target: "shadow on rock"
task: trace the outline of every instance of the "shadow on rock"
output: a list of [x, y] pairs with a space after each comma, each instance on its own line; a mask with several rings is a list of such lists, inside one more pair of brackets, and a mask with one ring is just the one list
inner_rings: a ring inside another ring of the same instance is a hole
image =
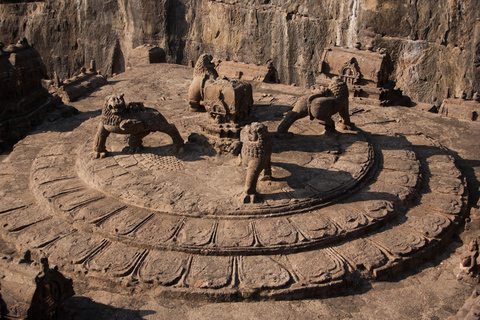
[[144, 319], [144, 316], [155, 314], [157, 312], [150, 310], [133, 310], [121, 308], [117, 308], [93, 301], [89, 298], [76, 296], [71, 298], [65, 303], [63, 312], [59, 314], [58, 320], [80, 320], [103, 319], [116, 320], [114, 319], [131, 320], [140, 320]]

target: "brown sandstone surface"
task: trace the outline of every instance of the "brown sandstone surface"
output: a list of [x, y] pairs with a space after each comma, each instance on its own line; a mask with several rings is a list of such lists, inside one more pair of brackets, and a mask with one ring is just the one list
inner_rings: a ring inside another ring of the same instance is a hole
[[[382, 252], [373, 249], [367, 231], [365, 238], [349, 242], [360, 234], [367, 221], [381, 221], [383, 215], [371, 216], [375, 211], [367, 211], [367, 220], [343, 214], [341, 210], [332, 212], [332, 220], [350, 236], [334, 250], [348, 258], [352, 265], [363, 265], [364, 276], [357, 278], [358, 283], [348, 283], [347, 294], [335, 294], [323, 299], [311, 299], [296, 301], [269, 301], [212, 303], [199, 301], [187, 291], [186, 300], [163, 297], [162, 290], [182, 292], [159, 286], [155, 291], [124, 278], [120, 286], [96, 281], [102, 278], [102, 271], [95, 275], [96, 268], [103, 268], [101, 258], [88, 261], [87, 268], [92, 275], [90, 279], [80, 276], [74, 279], [76, 296], [69, 301], [62, 316], [66, 319], [170, 319], [175, 318], [198, 319], [208, 318], [261, 319], [289, 318], [296, 319], [328, 318], [335, 319], [444, 319], [456, 314], [475, 287], [467, 276], [460, 272], [460, 261], [470, 240], [478, 235], [479, 226], [478, 207], [478, 142], [475, 138], [479, 131], [477, 123], [447, 118], [423, 111], [420, 107], [408, 109], [399, 107], [381, 108], [373, 100], [353, 99], [351, 103], [352, 120], [362, 132], [374, 134], [373, 145], [380, 148], [383, 155], [383, 170], [375, 179], [370, 188], [376, 192], [395, 193], [402, 200], [395, 202], [398, 211], [400, 203], [410, 206], [409, 199], [419, 193], [417, 175], [420, 169], [418, 161], [412, 155], [413, 149], [424, 166], [429, 166], [429, 186], [438, 196], [427, 193], [421, 197], [419, 204], [438, 217], [426, 224], [421, 212], [409, 210], [405, 227], [415, 229], [418, 234], [398, 233], [376, 233], [373, 242], [382, 243]], [[107, 95], [122, 92], [133, 101], [139, 101], [157, 109], [180, 128], [181, 133], [186, 139], [188, 119], [198, 117], [186, 111], [188, 87], [193, 69], [174, 65], [163, 64], [138, 67], [111, 79], [110, 84], [97, 90], [92, 95], [71, 104], [82, 112], [79, 116], [43, 125], [19, 144], [3, 164], [2, 174], [13, 193], [23, 185], [31, 166], [34, 178], [51, 179], [41, 171], [49, 168], [48, 162], [43, 163], [41, 156], [32, 165], [32, 160], [38, 155], [55, 155], [68, 145], [81, 145], [93, 135], [97, 117]], [[259, 84], [254, 87], [255, 116], [273, 124], [281, 120], [282, 113], [306, 92], [296, 87], [270, 84]], [[462, 194], [461, 187], [454, 183], [458, 172], [449, 157], [438, 152], [437, 141], [447, 148], [467, 180], [470, 193], [469, 201], [472, 206], [471, 222], [457, 229], [449, 246], [440, 245], [441, 251], [410, 259], [429, 246], [425, 242], [449, 244], [442, 240], [446, 230], [454, 231], [450, 226], [462, 220], [455, 218], [455, 209], [447, 199], [453, 194]], [[312, 251], [289, 258], [298, 275], [314, 274], [316, 268], [322, 270], [330, 268], [330, 276], [342, 280], [345, 270], [328, 262], [330, 251], [317, 255]], [[242, 283], [258, 282], [266, 262], [260, 254], [236, 259], [234, 263], [244, 265]], [[221, 268], [211, 271], [208, 260], [210, 256], [194, 259], [190, 278], [185, 281], [191, 287], [203, 279], [205, 272], [214, 272], [219, 280]], [[305, 119], [291, 128], [298, 136], [294, 143], [321, 133], [321, 127]], [[29, 222], [35, 224], [38, 214], [27, 210], [21, 216], [10, 215], [9, 226], [4, 224], [5, 234]], [[32, 239], [28, 232], [19, 234], [18, 241], [9, 245], [21, 249], [24, 245], [43, 248], [42, 242], [47, 243], [48, 232]], [[259, 232], [260, 241], [265, 244], [278, 242], [277, 232], [284, 234], [285, 227], [276, 226], [271, 233], [267, 222]], [[157, 134], [145, 140], [151, 153], [158, 144], [169, 143], [162, 134]], [[111, 220], [112, 225], [105, 224], [103, 234], [122, 228], [129, 228], [129, 221]], [[294, 215], [290, 218], [294, 224], [305, 231], [310, 223], [301, 223], [302, 215]], [[76, 246], [71, 251], [73, 260], [80, 259], [82, 246]], [[47, 244], [44, 249], [51, 253], [53, 259], [62, 252]], [[281, 242], [287, 253], [291, 248], [287, 232]], [[112, 136], [109, 146], [115, 149], [122, 139]], [[158, 270], [144, 268], [140, 276], [155, 274]], [[59, 191], [49, 188], [41, 190], [46, 197]], [[31, 190], [41, 187], [41, 181], [32, 180]], [[62, 167], [62, 157], [51, 168], [54, 175], [56, 166]], [[57, 230], [59, 225], [48, 224], [46, 230]], [[169, 254], [161, 254], [157, 259], [168, 261]], [[408, 245], [398, 246], [399, 242], [412, 238]], [[370, 281], [369, 277], [380, 279], [388, 277], [389, 281]], [[438, 221], [439, 210], [448, 214]], [[117, 250], [119, 258], [121, 250], [111, 245], [109, 250]], [[13, 172], [26, 165], [26, 172]], [[395, 258], [385, 257], [383, 252], [390, 252]], [[10, 199], [9, 190], [3, 190], [3, 195]], [[147, 261], [154, 261], [156, 255], [150, 254]], [[393, 268], [381, 268], [388, 261]], [[274, 285], [283, 279], [269, 279]], [[63, 171], [61, 175], [71, 175], [73, 171]], [[70, 275], [69, 267], [66, 263], [63, 267]], [[56, 212], [54, 200], [50, 210]], [[396, 176], [395, 172], [402, 172], [407, 174]], [[64, 229], [62, 237], [71, 231]], [[64, 201], [68, 208], [72, 202]], [[127, 159], [119, 153], [119, 159]], [[68, 188], [75, 189], [74, 183]]]
[[229, 59], [247, 63], [263, 64], [271, 58], [278, 72], [281, 82], [285, 84], [312, 85], [318, 72], [318, 64], [325, 47], [335, 45], [352, 47], [358, 41], [365, 45], [373, 44], [374, 49], [387, 48], [393, 60], [395, 69], [392, 78], [405, 93], [416, 101], [440, 104], [448, 86], [454, 95], [464, 89], [469, 93], [480, 90], [480, 75], [478, 67], [480, 39], [479, 1], [453, 1], [449, 0], [407, 1], [351, 0], [334, 1], [234, 0], [129, 0], [121, 1], [79, 0], [57, 1], [51, 0], [28, 2], [5, 0], [0, 3], [0, 39], [7, 44], [25, 36], [41, 54], [51, 77], [54, 71], [62, 78], [67, 78], [94, 58], [103, 74], [110, 74], [125, 71], [127, 58], [133, 49], [144, 44], [153, 44], [165, 49], [168, 62], [189, 65], [202, 53], [208, 52], [223, 60]]

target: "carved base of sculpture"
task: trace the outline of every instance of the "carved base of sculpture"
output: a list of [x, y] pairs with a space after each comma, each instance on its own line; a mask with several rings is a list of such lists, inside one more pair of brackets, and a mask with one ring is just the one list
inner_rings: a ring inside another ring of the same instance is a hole
[[162, 114], [155, 110], [150, 108], [145, 108], [142, 103], [130, 103], [126, 106], [123, 95], [114, 95], [107, 97], [105, 105], [102, 111], [102, 118], [96, 134], [93, 150], [96, 158], [103, 158], [109, 155], [106, 149], [106, 140], [111, 133], [124, 134], [129, 134], [128, 146], [122, 151], [132, 153], [138, 152], [143, 148], [142, 139], [150, 133], [156, 131], [166, 133], [172, 138], [174, 146], [177, 152], [183, 152], [184, 141], [180, 135], [175, 125], [169, 123]]
[[242, 130], [240, 136], [241, 142], [243, 143], [240, 157], [242, 165], [247, 167], [247, 172], [244, 191], [241, 196], [241, 201], [244, 203], [252, 203], [260, 201], [256, 188], [258, 179], [262, 171], [264, 175], [262, 180], [271, 180], [271, 164], [272, 142], [267, 127], [263, 124], [254, 122], [250, 125], [246, 125]]
[[277, 138], [292, 138], [293, 134], [288, 132], [288, 130], [294, 122], [309, 115], [311, 120], [318, 119], [319, 123], [325, 126], [326, 134], [329, 135], [336, 133], [335, 123], [332, 118], [334, 114], [339, 113], [343, 126], [342, 130], [354, 130], [354, 124], [350, 121], [348, 97], [348, 86], [339, 78], [334, 78], [328, 89], [323, 92], [302, 98], [296, 103], [293, 109], [289, 111], [281, 123], [278, 127], [276, 135]]

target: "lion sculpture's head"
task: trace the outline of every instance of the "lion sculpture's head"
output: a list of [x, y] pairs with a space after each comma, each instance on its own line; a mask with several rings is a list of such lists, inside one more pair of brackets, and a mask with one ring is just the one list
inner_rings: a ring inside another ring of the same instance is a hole
[[349, 93], [347, 84], [340, 78], [338, 77], [334, 77], [331, 82], [328, 88], [333, 94], [335, 98], [340, 99], [348, 99]]
[[215, 65], [213, 62], [213, 56], [209, 54], [202, 54], [198, 59], [195, 66], [194, 70], [194, 74], [193, 77], [202, 77], [206, 75], [208, 75], [210, 79], [215, 79], [219, 76], [218, 75], [217, 71], [215, 69]]
[[263, 123], [254, 122], [251, 124], [246, 126], [242, 129], [240, 139], [243, 144], [242, 149], [242, 156], [258, 157], [262, 154], [269, 153], [271, 150], [271, 138], [267, 128]]
[[103, 113], [107, 115], [110, 114], [116, 115], [120, 115], [124, 113], [126, 108], [126, 104], [124, 98], [124, 94], [119, 94], [121, 95], [111, 95], [106, 98], [105, 104], [103, 109]]

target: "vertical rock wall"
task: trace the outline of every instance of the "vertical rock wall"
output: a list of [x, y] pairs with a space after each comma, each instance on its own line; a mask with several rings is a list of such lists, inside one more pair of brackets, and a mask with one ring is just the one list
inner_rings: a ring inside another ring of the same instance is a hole
[[202, 52], [210, 52], [219, 58], [236, 60], [249, 63], [264, 63], [269, 59], [273, 60], [282, 82], [308, 86], [314, 82], [323, 48], [333, 45], [352, 46], [355, 42], [388, 48], [396, 67], [392, 77], [405, 92], [417, 101], [434, 102], [443, 98], [447, 86], [454, 94], [461, 90], [480, 91], [480, 0], [327, 0], [323, 1], [295, 0], [68, 0], [62, 1], [46, 0], [42, 2], [0, 4], [0, 39], [7, 44], [25, 36], [42, 55], [50, 75], [55, 71], [64, 79], [94, 58], [103, 73], [109, 74], [124, 71], [127, 54], [136, 46], [146, 43], [166, 48], [168, 63], [191, 64]]

